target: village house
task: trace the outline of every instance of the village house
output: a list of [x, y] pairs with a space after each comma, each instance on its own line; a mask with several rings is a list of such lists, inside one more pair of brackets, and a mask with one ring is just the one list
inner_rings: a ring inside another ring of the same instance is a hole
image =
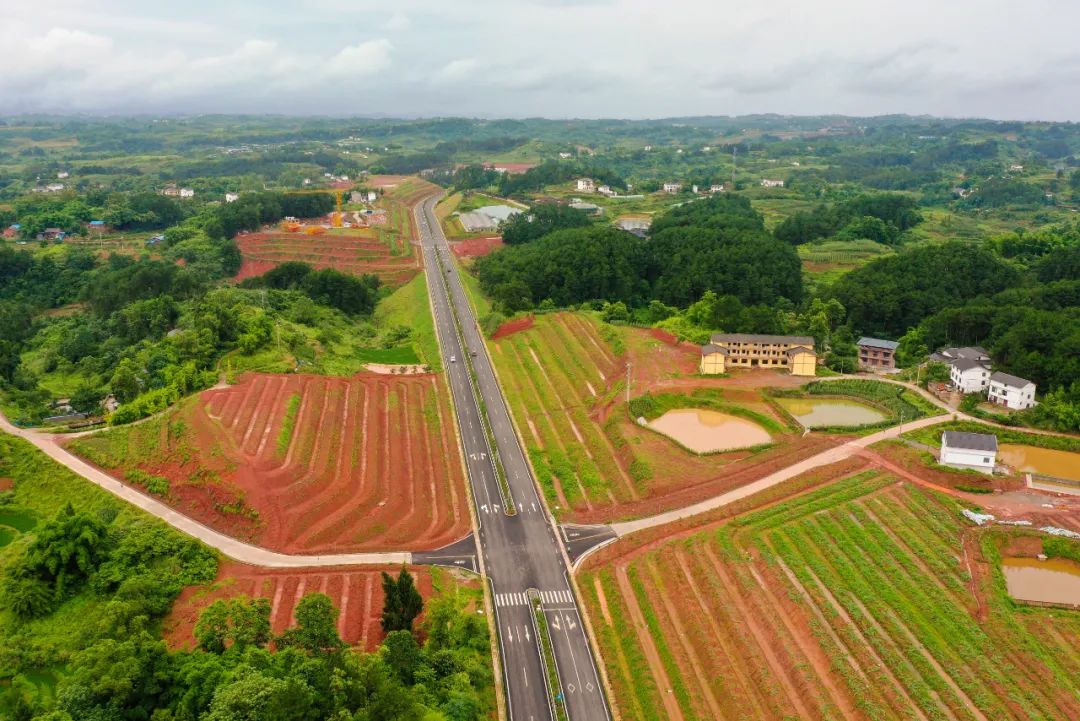
[[898, 342], [867, 337], [861, 337], [857, 343], [859, 358], [859, 366], [864, 369], [875, 370], [890, 370], [895, 368], [895, 352], [898, 346]]
[[168, 184], [161, 192], [161, 194], [167, 197], [178, 197], [180, 194], [180, 189], [174, 184]]
[[568, 159], [572, 157], [572, 153], [567, 151], [562, 151], [558, 154], [561, 159]]
[[674, 194], [681, 192], [682, 188], [682, 184], [675, 182], [668, 182], [663, 184], [663, 190], [665, 193]]
[[184, 198], [189, 198], [194, 197], [195, 193], [194, 189], [188, 188], [180, 188], [179, 193], [179, 197]]
[[783, 188], [785, 184], [785, 180], [762, 179], [760, 183], [762, 187], [767, 188]]
[[101, 220], [92, 220], [87, 223], [88, 230], [100, 234], [108, 233], [111, 229]]
[[1036, 384], [1028, 380], [1002, 372], [993, 372], [989, 377], [988, 398], [989, 402], [1003, 405], [1014, 410], [1021, 410], [1032, 407], [1036, 404], [1035, 397]]
[[610, 186], [606, 185], [602, 185], [597, 188], [597, 193], [610, 197], [616, 195], [615, 191], [612, 190]]
[[960, 358], [950, 363], [950, 379], [952, 386], [962, 393], [982, 393], [986, 391], [989, 383], [990, 372], [988, 367], [979, 361], [964, 358]]
[[724, 192], [725, 188], [723, 184], [711, 184], [709, 190], [710, 193], [717, 193]]
[[590, 178], [581, 178], [576, 181], [576, 189], [581, 192], [595, 192], [595, 182]]
[[65, 179], [69, 178], [69, 172], [65, 171], [61, 171], [57, 173], [57, 179]]
[[991, 434], [972, 433], [953, 431], [943, 431], [941, 439], [941, 447], [939, 459], [940, 464], [955, 468], [976, 470], [985, 473], [992, 473], [996, 463], [996, 456], [998, 445], [996, 436]]
[[43, 240], [63, 240], [66, 235], [65, 231], [57, 227], [45, 228], [41, 233], [38, 234], [38, 239]]
[[724, 373], [729, 368], [788, 368], [792, 375], [803, 376], [815, 376], [817, 361], [813, 337], [734, 333], [730, 334], [714, 334], [707, 345], [702, 347], [699, 369], [702, 374]]
[[584, 212], [590, 215], [598, 215], [602, 214], [602, 208], [596, 204], [585, 202], [574, 197], [569, 204], [570, 208]]
[[987, 351], [980, 347], [975, 346], [971, 347], [952, 347], [944, 348], [930, 355], [929, 360], [935, 362], [941, 362], [949, 364], [958, 359], [963, 359], [974, 360], [985, 365], [989, 366], [991, 360]]
[[12, 224], [2, 232], [2, 237], [8, 239], [16, 237], [18, 233], [21, 228], [21, 224]]
[[230, 203], [235, 202], [240, 198], [239, 193], [230, 192], [226, 192], [224, 197], [226, 203]]

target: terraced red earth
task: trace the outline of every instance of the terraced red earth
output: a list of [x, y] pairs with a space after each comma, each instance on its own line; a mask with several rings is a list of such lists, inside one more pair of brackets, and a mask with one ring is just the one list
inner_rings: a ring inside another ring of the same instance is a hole
[[[200, 612], [213, 601], [243, 595], [250, 598], [265, 597], [271, 601], [271, 620], [273, 632], [279, 634], [292, 624], [295, 606], [304, 595], [317, 592], [327, 594], [339, 610], [338, 633], [348, 643], [372, 652], [384, 638], [379, 619], [384, 601], [381, 583], [381, 571], [397, 574], [398, 568], [377, 568], [301, 569], [279, 570], [230, 563], [223, 564], [214, 585], [187, 587], [177, 600], [164, 624], [164, 634], [169, 645], [175, 648], [194, 648], [196, 642], [193, 633]], [[422, 567], [410, 568], [422, 596], [426, 599], [433, 594], [432, 579], [428, 570]]]
[[135, 426], [120, 427], [70, 442], [69, 448], [123, 479], [149, 486], [146, 475], [168, 481], [166, 500], [185, 513], [227, 533], [285, 553], [434, 549], [464, 536], [470, 528], [463, 474], [453, 431], [451, 409], [440, 379], [434, 375], [394, 376], [364, 373], [349, 378], [247, 373], [237, 385], [211, 389], [183, 403], [172, 413]]
[[282, 232], [251, 233], [237, 237], [236, 241], [242, 255], [241, 267], [235, 279], [240, 280], [262, 274], [282, 263], [292, 261], [306, 262], [318, 269], [331, 268], [356, 275], [375, 274], [384, 284], [397, 287], [411, 280], [421, 269], [420, 254], [410, 252], [399, 243], [394, 244], [372, 236], [370, 230], [334, 231], [320, 235]]

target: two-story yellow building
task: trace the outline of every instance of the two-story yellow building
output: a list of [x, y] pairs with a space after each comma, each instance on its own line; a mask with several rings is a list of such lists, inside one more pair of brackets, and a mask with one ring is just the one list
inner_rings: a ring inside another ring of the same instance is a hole
[[714, 334], [709, 344], [702, 347], [699, 369], [702, 374], [722, 374], [731, 368], [788, 368], [792, 375], [805, 376], [815, 376], [817, 361], [813, 337], [754, 334]]

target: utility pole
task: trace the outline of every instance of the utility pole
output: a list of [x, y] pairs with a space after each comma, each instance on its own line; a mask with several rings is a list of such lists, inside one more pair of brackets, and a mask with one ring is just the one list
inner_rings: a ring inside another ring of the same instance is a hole
[[628, 407], [630, 402], [631, 386], [631, 373], [632, 365], [628, 362], [626, 365], [626, 371], [627, 375], [626, 384], [626, 400]]

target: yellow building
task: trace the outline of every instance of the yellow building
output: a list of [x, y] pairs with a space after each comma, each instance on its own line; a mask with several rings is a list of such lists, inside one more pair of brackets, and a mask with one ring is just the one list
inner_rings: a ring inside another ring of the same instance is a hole
[[812, 337], [751, 334], [715, 334], [708, 345], [702, 347], [699, 369], [702, 374], [722, 374], [731, 368], [788, 368], [792, 375], [815, 376], [817, 360]]
[[728, 352], [725, 348], [710, 344], [702, 347], [701, 352], [701, 359], [699, 365], [699, 372], [702, 374], [721, 374], [725, 372], [725, 360]]

